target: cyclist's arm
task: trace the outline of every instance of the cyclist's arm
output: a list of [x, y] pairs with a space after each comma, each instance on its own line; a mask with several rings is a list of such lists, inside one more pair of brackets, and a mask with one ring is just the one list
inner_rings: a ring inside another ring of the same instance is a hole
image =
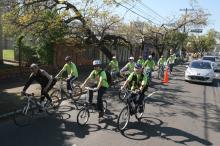
[[128, 78], [125, 82], [121, 88], [122, 89], [126, 88], [129, 83], [132, 79], [133, 75], [133, 73], [131, 73]]
[[140, 91], [144, 91], [143, 90], [147, 85], [147, 81], [148, 79], [145, 75], [144, 77], [141, 84], [140, 89]]
[[60, 72], [55, 76], [58, 77], [66, 70], [66, 65], [64, 65], [62, 69], [61, 68]]
[[53, 80], [52, 76], [47, 73], [47, 72], [43, 70], [42, 73], [42, 74], [48, 78], [48, 82], [45, 88], [47, 90], [51, 84]]
[[84, 86], [88, 81], [90, 79], [93, 77], [94, 72], [93, 70], [83, 83], [82, 86]]
[[32, 73], [29, 78], [24, 87], [22, 91], [25, 92], [27, 89], [32, 83], [35, 79], [34, 78], [33, 73]]

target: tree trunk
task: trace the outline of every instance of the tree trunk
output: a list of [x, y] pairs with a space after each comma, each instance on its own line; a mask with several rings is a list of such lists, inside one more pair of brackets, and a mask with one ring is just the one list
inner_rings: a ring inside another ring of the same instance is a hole
[[3, 41], [2, 36], [3, 38], [2, 24], [2, 9], [0, 5], [0, 64], [3, 64]]

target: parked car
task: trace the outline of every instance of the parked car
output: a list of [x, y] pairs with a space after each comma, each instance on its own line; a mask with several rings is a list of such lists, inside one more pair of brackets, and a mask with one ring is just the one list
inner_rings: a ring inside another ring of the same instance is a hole
[[206, 60], [208, 60], [212, 62], [213, 62], [213, 67], [214, 71], [219, 71], [220, 69], [220, 65], [218, 64], [216, 56], [205, 56], [201, 59]]
[[185, 80], [188, 81], [198, 82], [207, 83], [213, 83], [213, 81], [215, 77], [215, 75], [212, 64], [214, 64], [210, 61], [202, 60], [195, 60], [191, 62], [190, 63], [188, 67], [187, 65], [187, 68], [185, 72]]

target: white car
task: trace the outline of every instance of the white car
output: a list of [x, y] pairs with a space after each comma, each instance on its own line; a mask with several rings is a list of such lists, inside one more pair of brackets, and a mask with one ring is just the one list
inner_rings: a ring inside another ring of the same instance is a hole
[[185, 72], [185, 80], [188, 81], [198, 82], [207, 83], [213, 83], [214, 77], [215, 79], [215, 74], [213, 68], [212, 62], [211, 61], [201, 60], [195, 60], [191, 62], [187, 68]]
[[216, 56], [205, 56], [201, 59], [204, 60], [208, 60], [212, 62], [213, 64], [212, 63], [214, 71], [219, 71], [220, 70], [220, 66], [218, 65]]

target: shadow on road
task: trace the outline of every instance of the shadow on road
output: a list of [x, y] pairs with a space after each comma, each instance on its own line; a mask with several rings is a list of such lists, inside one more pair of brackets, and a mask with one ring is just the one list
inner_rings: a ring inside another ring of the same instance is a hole
[[[130, 121], [129, 125], [126, 130], [122, 132], [122, 135], [126, 137], [127, 138], [134, 140], [144, 140], [148, 139], [152, 137], [159, 137], [163, 139], [172, 141], [176, 143], [181, 144], [187, 145], [188, 142], [198, 142], [204, 145], [211, 145], [213, 144], [209, 141], [205, 139], [203, 139], [197, 136], [187, 132], [180, 129], [175, 128], [171, 127], [163, 127], [163, 121], [160, 120], [160, 119], [149, 117], [143, 117], [141, 120], [141, 122], [135, 122], [131, 123]], [[180, 138], [184, 140], [178, 140], [177, 136], [178, 137], [182, 137]]]

